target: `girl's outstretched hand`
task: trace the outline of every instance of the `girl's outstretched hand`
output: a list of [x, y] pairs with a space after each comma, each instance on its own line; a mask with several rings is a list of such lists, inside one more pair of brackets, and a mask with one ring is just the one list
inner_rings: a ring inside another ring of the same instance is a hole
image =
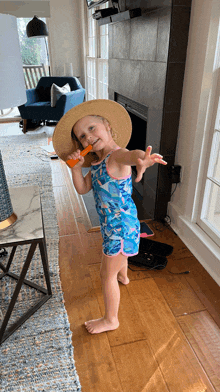
[[164, 157], [159, 154], [154, 153], [151, 156], [152, 146], [148, 146], [146, 150], [144, 158], [138, 158], [138, 162], [136, 166], [137, 173], [137, 177], [135, 180], [135, 182], [139, 182], [142, 178], [143, 174], [148, 167], [152, 166], [156, 163], [161, 163], [159, 164], [167, 165], [167, 162], [162, 159]]

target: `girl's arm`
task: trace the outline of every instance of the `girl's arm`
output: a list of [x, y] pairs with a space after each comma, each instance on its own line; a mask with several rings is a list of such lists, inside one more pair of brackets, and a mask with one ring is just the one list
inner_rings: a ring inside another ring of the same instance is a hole
[[71, 169], [73, 183], [77, 192], [80, 194], [85, 194], [89, 192], [92, 188], [91, 171], [88, 172], [85, 177], [83, 177], [82, 170], [82, 166], [84, 162], [84, 157], [80, 154], [80, 150], [78, 150], [69, 156], [68, 155], [68, 160], [73, 159], [79, 159], [79, 162], [73, 167]]
[[134, 150], [130, 151], [125, 149], [119, 149], [121, 150], [116, 150], [114, 153], [114, 161], [120, 165], [136, 166], [137, 162], [137, 161], [140, 157], [142, 160], [145, 156], [145, 151], [139, 150]]
[[91, 171], [88, 172], [84, 178], [83, 176], [81, 168], [80, 166], [79, 168], [71, 169], [73, 183], [77, 192], [78, 193], [82, 195], [87, 193], [92, 189], [91, 172]]
[[146, 151], [138, 150], [134, 150], [130, 151], [125, 149], [116, 150], [112, 155], [112, 160], [114, 159], [115, 163], [121, 167], [125, 165], [130, 166], [136, 166], [137, 172], [137, 177], [135, 181], [138, 182], [141, 180], [142, 176], [146, 169], [147, 168], [155, 164], [155, 163], [159, 163], [165, 165], [168, 163], [162, 160], [163, 157], [159, 154], [152, 154], [151, 156], [152, 147], [148, 146]]

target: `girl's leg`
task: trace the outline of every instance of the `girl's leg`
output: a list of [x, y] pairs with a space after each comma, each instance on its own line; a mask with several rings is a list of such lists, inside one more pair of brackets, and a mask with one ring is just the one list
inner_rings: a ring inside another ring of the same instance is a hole
[[119, 282], [120, 282], [125, 285], [127, 285], [130, 281], [127, 275], [128, 265], [128, 260], [126, 260], [126, 266], [125, 264], [119, 272], [117, 277]]
[[93, 334], [96, 333], [100, 333], [105, 331], [117, 329], [119, 325], [118, 317], [118, 313], [120, 298], [120, 291], [118, 282], [117, 278], [118, 274], [127, 264], [127, 257], [121, 254], [111, 257], [104, 255], [102, 260], [100, 273], [101, 277], [102, 286], [105, 308], [105, 314], [102, 318], [95, 320], [91, 320], [85, 323], [85, 325], [88, 331]]

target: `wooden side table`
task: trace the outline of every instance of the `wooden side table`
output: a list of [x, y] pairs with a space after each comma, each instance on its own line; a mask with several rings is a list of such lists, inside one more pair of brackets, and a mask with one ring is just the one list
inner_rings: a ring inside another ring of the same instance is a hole
[[[38, 186], [11, 188], [9, 190], [14, 211], [18, 217], [17, 221], [9, 227], [0, 231], [0, 247], [12, 247], [12, 249], [6, 267], [0, 261], [0, 268], [4, 272], [0, 274], [0, 279], [7, 276], [17, 281], [15, 289], [0, 327], [0, 345], [34, 313], [52, 296], [49, 272], [46, 245], [39, 190]], [[40, 300], [14, 323], [6, 329], [16, 302], [23, 283], [43, 293], [45, 295]], [[40, 252], [43, 268], [46, 284], [46, 288], [25, 279], [26, 274], [28, 270], [35, 251], [38, 245], [39, 245]], [[9, 271], [18, 245], [30, 244], [26, 259], [21, 270], [20, 275], [17, 275]]]

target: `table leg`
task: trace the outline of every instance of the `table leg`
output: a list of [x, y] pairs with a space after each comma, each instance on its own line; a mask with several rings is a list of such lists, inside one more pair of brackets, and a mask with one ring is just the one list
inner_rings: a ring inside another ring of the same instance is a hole
[[5, 266], [1, 263], [0, 262], [0, 267], [4, 272], [4, 273], [0, 275], [0, 279], [1, 278], [6, 275], [7, 275], [8, 272], [10, 268], [11, 264], [13, 260], [13, 259], [17, 246], [13, 246], [12, 251], [11, 251], [9, 259], [7, 265]]
[[12, 250], [10, 254], [10, 256], [8, 262], [6, 266], [5, 272], [8, 272], [10, 268], [11, 264], [13, 260], [13, 259], [17, 246], [13, 246]]
[[46, 245], [45, 238], [43, 240], [39, 242], [39, 246], [41, 255], [44, 272], [48, 293], [48, 295], [52, 295], [50, 279], [49, 274], [49, 270], [48, 261]]
[[22, 269], [20, 276], [16, 285], [16, 287], [9, 305], [0, 329], [0, 343], [1, 343], [6, 328], [12, 312], [14, 307], [21, 288], [22, 284], [24, 280], [31, 261], [37, 245], [36, 241], [35, 243], [32, 243], [29, 249], [27, 257]]

